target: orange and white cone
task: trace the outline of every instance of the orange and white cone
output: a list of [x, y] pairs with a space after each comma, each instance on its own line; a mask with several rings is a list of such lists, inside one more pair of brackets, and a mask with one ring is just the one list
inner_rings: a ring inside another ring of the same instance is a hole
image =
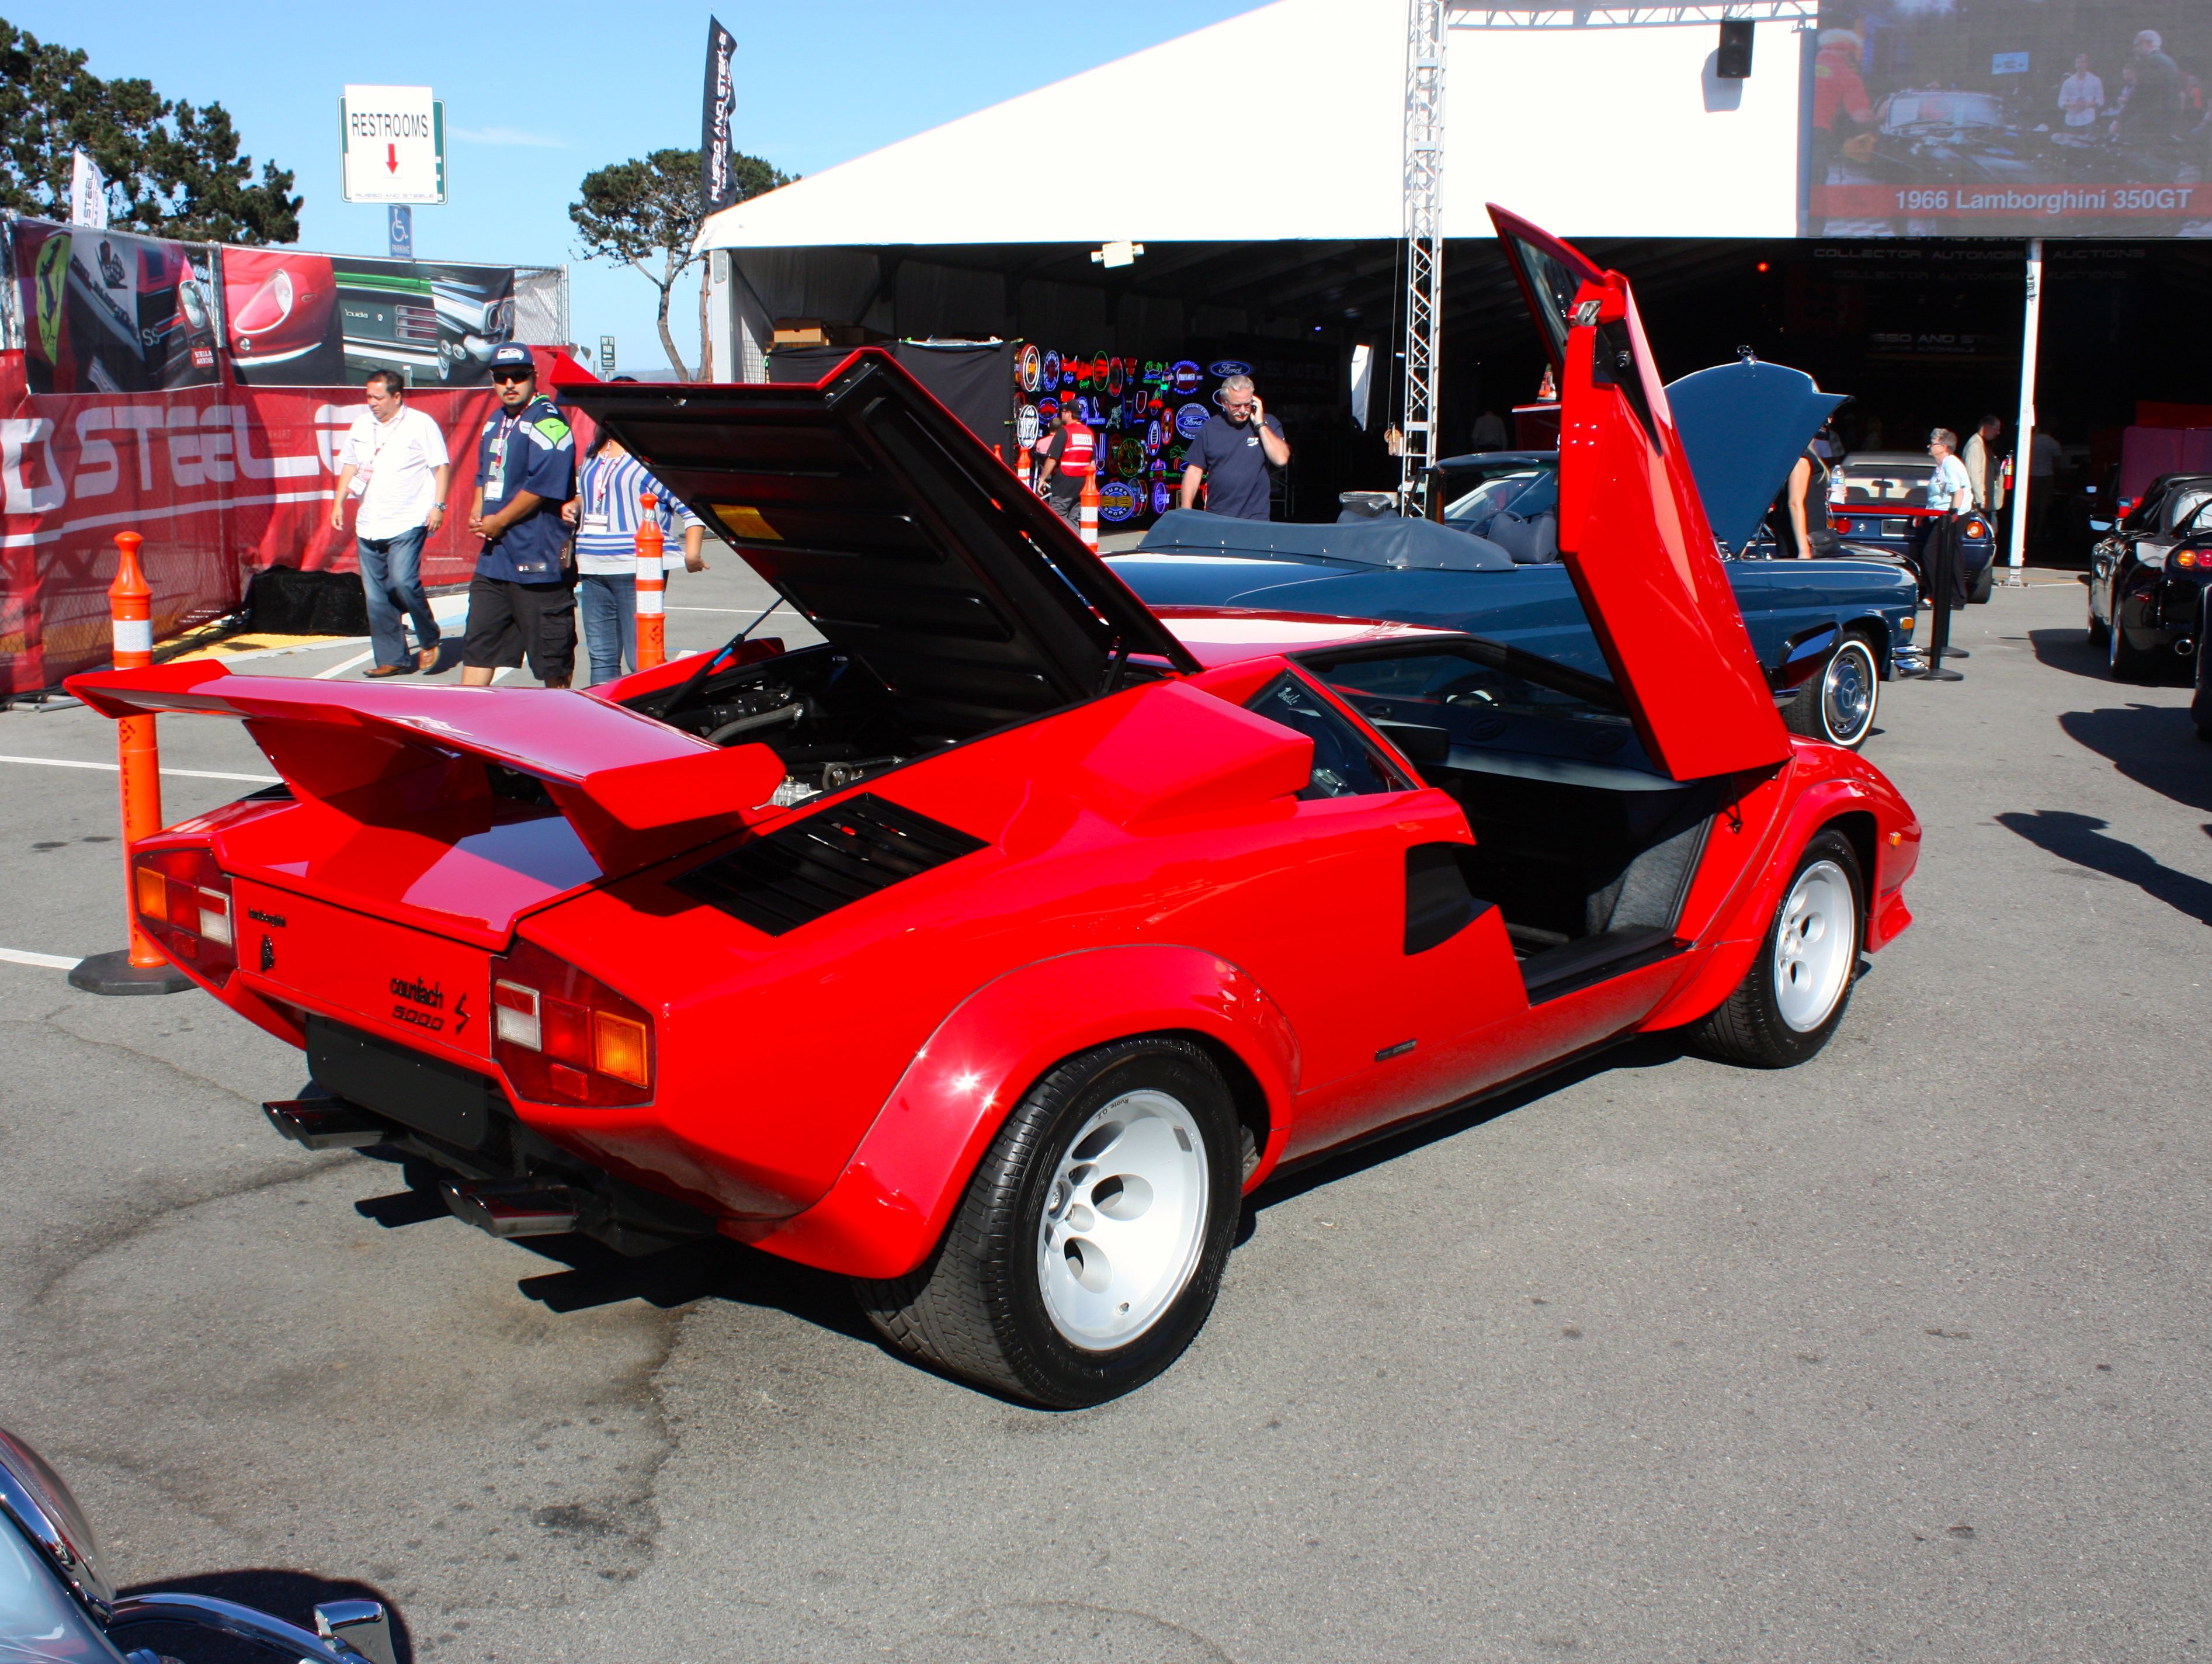
[[665, 571], [663, 563], [663, 537], [655, 515], [657, 498], [648, 492], [641, 497], [644, 513], [635, 535], [636, 566], [635, 590], [636, 667], [641, 671], [662, 665], [665, 661]]
[[1079, 530], [1084, 544], [1095, 553], [1099, 546], [1099, 499], [1094, 471], [1085, 475], [1079, 499]]
[[[160, 831], [163, 823], [156, 718], [149, 715], [117, 720], [122, 840], [126, 882], [127, 949], [88, 957], [68, 973], [71, 985], [100, 995], [181, 992], [195, 984], [169, 964], [140, 924], [132, 887], [133, 851], [137, 843]], [[144, 669], [152, 664], [151, 590], [138, 558], [143, 539], [134, 532], [116, 533], [119, 570], [109, 589], [115, 670]]]

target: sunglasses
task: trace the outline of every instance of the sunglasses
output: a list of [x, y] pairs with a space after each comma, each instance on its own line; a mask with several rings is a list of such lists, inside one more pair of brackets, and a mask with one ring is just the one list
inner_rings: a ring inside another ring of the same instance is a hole
[[495, 383], [504, 383], [534, 380], [534, 370], [510, 369], [502, 369], [493, 372], [491, 378]]

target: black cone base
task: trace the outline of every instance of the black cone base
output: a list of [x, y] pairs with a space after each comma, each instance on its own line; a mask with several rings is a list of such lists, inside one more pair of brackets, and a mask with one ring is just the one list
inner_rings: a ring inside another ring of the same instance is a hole
[[92, 994], [107, 996], [173, 994], [189, 990], [196, 985], [188, 976], [167, 963], [151, 967], [132, 966], [128, 948], [91, 956], [81, 961], [66, 974], [70, 985]]

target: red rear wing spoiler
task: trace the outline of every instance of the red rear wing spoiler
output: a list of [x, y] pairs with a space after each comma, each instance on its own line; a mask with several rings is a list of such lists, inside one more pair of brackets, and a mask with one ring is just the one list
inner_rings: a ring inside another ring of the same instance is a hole
[[491, 788], [483, 769], [455, 769], [462, 758], [499, 765], [539, 780], [606, 876], [629, 872], [779, 812], [765, 802], [783, 777], [783, 765], [765, 745], [720, 748], [639, 714], [571, 691], [392, 687], [231, 674], [221, 662], [193, 661], [139, 670], [89, 673], [68, 679], [67, 690], [109, 718], [164, 712], [195, 712], [240, 718], [296, 795], [320, 800], [362, 824], [398, 824], [428, 802], [482, 795]]

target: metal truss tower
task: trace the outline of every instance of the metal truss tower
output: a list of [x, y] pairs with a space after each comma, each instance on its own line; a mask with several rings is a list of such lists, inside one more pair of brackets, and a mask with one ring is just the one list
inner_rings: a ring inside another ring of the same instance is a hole
[[1446, 9], [1443, 0], [1408, 0], [1407, 51], [1404, 126], [1403, 190], [1407, 265], [1400, 495], [1401, 503], [1410, 503], [1416, 484], [1436, 459], [1437, 383], [1440, 344], [1443, 247], [1441, 180], [1443, 159]]

